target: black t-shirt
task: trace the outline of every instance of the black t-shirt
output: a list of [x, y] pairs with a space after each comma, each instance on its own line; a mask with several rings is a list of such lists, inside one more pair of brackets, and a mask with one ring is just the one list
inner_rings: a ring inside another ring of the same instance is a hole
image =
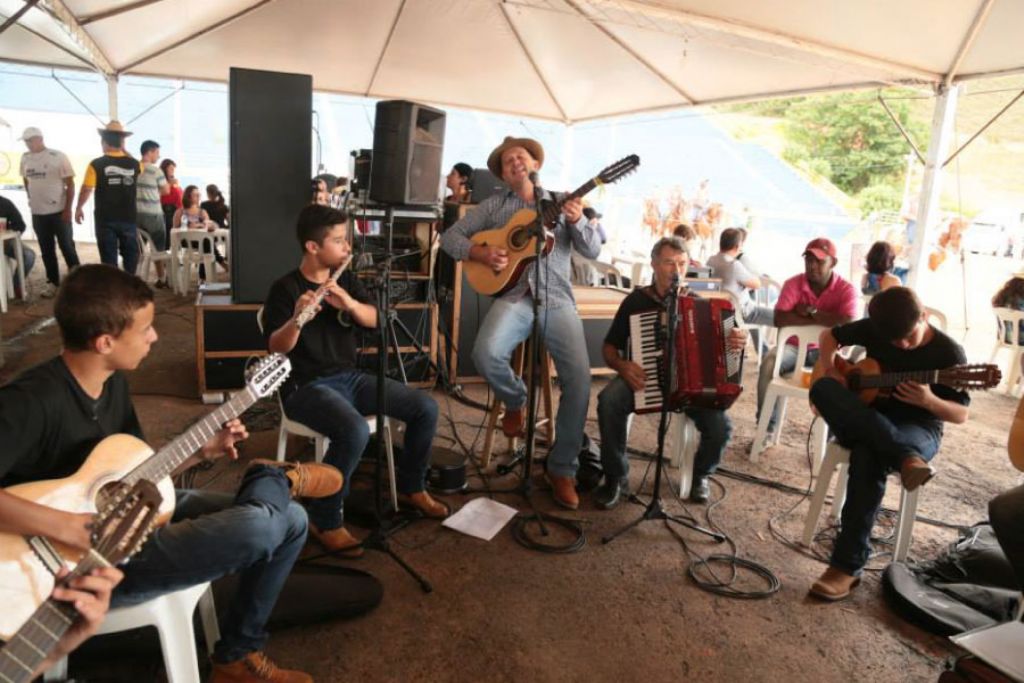
[[67, 367], [62, 358], [58, 356], [23, 373], [0, 390], [0, 488], [23, 482], [66, 477], [76, 471], [98, 442], [113, 434], [124, 433], [143, 438], [141, 427], [131, 402], [127, 380], [122, 373], [116, 372], [105, 382], [100, 399], [93, 399], [85, 393]]
[[136, 205], [137, 185], [136, 181], [140, 173], [139, 161], [129, 155], [119, 156], [104, 155], [91, 162], [96, 175], [94, 214], [97, 222], [112, 221], [135, 223], [137, 217]]
[[665, 307], [652, 286], [647, 286], [633, 291], [621, 302], [603, 342], [611, 345], [625, 353], [630, 334], [629, 316]]
[[[303, 327], [296, 346], [287, 354], [292, 364], [292, 373], [281, 390], [282, 398], [286, 397], [297, 388], [315, 379], [355, 368], [357, 360], [356, 324], [350, 317], [324, 302], [319, 313]], [[315, 291], [320, 285], [308, 280], [296, 269], [279, 279], [271, 287], [264, 306], [264, 336], [268, 343], [271, 334], [290, 320], [294, 313], [295, 302], [305, 291]], [[350, 269], [339, 277], [339, 285], [360, 303], [370, 303], [369, 293]]]
[[206, 200], [200, 204], [200, 208], [206, 211], [210, 219], [222, 228], [227, 228], [227, 218], [229, 211], [227, 205], [222, 202]]
[[[868, 356], [879, 362], [884, 372], [944, 369], [967, 362], [963, 348], [943, 332], [933, 327], [933, 338], [926, 344], [914, 349], [899, 349], [879, 334], [870, 319], [865, 319], [832, 328], [832, 334], [841, 346], [858, 345], [865, 347]], [[879, 399], [873, 406], [879, 411], [891, 417], [904, 420], [931, 423], [941, 431], [942, 422], [930, 412], [922, 408], [908, 404], [892, 397]], [[931, 384], [930, 388], [938, 398], [955, 402], [966, 406], [970, 404], [969, 395], [964, 391], [939, 384]]]

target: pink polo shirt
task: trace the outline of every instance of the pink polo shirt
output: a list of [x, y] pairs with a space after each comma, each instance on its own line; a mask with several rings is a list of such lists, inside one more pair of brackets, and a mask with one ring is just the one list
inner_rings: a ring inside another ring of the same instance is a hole
[[799, 304], [811, 305], [821, 311], [845, 315], [852, 320], [856, 318], [857, 311], [858, 293], [852, 284], [833, 272], [829, 283], [820, 295], [816, 295], [809, 284], [806, 275], [802, 273], [785, 281], [775, 306], [775, 311], [791, 311]]

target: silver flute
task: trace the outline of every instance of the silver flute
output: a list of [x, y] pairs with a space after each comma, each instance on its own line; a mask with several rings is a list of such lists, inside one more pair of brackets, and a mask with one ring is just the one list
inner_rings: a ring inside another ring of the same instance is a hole
[[325, 296], [330, 285], [336, 282], [352, 261], [351, 255], [323, 284], [321, 284], [315, 292], [313, 300], [304, 308], [300, 312], [296, 318], [295, 325], [299, 330], [312, 319], [316, 314], [317, 308]]

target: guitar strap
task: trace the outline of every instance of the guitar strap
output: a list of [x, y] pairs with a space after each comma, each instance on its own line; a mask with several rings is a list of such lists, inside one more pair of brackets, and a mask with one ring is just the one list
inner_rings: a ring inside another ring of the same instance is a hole
[[61, 555], [46, 538], [38, 536], [25, 536], [25, 540], [47, 570], [55, 577], [61, 569], [66, 566]]

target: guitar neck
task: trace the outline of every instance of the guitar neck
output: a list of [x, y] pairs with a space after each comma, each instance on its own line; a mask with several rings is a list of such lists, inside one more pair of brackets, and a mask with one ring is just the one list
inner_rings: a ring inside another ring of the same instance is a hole
[[153, 482], [158, 482], [169, 476], [195, 453], [229, 421], [238, 417], [256, 401], [257, 397], [249, 387], [234, 394], [230, 400], [203, 418], [151, 457], [147, 459], [123, 478], [124, 484], [133, 485], [143, 479]]
[[944, 378], [944, 372], [940, 370], [917, 370], [919, 371], [887, 372], [876, 375], [860, 375], [858, 387], [862, 389], [894, 387], [904, 382], [914, 382], [924, 384], [954, 384], [956, 383]]
[[[32, 615], [0, 650], [0, 681], [7, 683], [25, 683], [33, 679], [33, 674], [55, 648], [60, 640], [79, 616], [72, 604], [49, 598], [40, 605]], [[97, 567], [108, 565], [98, 556], [87, 554], [77, 566], [70, 576], [84, 576]]]

